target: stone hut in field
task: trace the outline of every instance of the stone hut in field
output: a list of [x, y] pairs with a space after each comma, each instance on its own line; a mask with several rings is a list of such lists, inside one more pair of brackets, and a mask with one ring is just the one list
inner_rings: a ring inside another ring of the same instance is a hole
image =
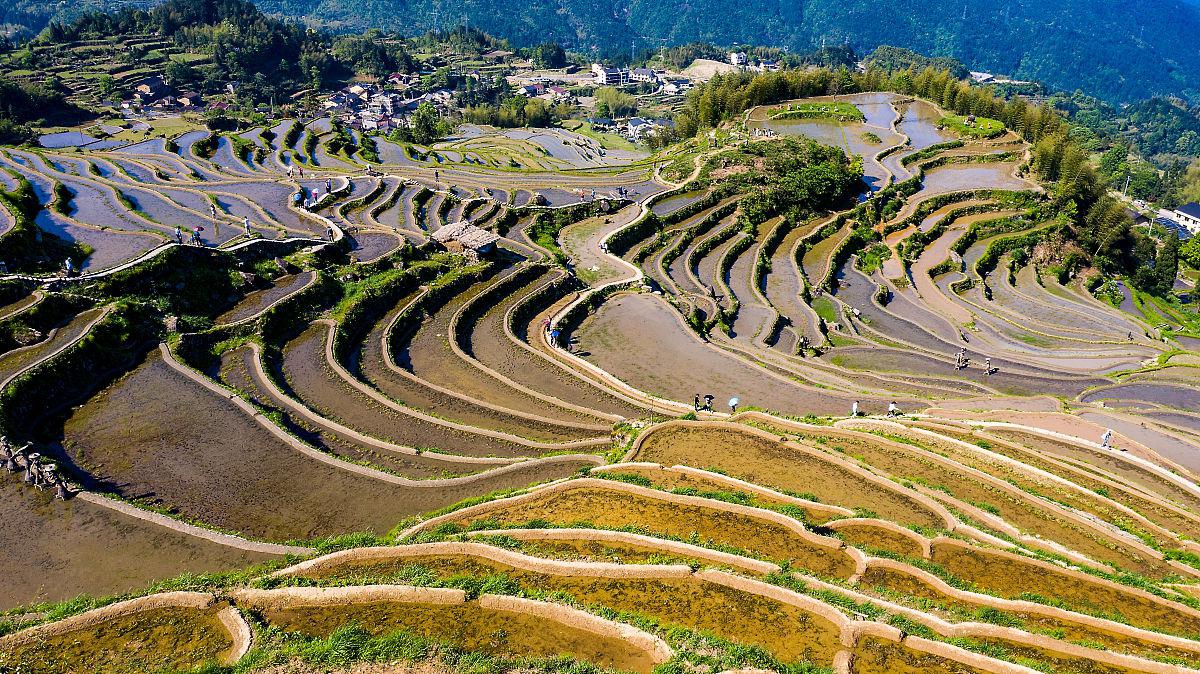
[[462, 221], [441, 227], [431, 235], [432, 240], [444, 247], [448, 252], [462, 254], [473, 262], [478, 260], [494, 252], [496, 243], [500, 237], [495, 233], [485, 230], [466, 221]]

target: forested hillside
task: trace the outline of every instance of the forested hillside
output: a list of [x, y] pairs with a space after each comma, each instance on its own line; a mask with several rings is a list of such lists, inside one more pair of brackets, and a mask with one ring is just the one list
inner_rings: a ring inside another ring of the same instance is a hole
[[[1035, 79], [1068, 91], [1079, 89], [1110, 101], [1127, 101], [1170, 93], [1200, 100], [1200, 50], [1194, 49], [1194, 36], [1200, 33], [1200, 7], [1195, 0], [1061, 0], [994, 3], [977, 0], [898, 0], [885, 4], [856, 0], [770, 0], [758, 3], [737, 3], [726, 0], [695, 0], [685, 3], [627, 0], [598, 3], [575, 0], [550, 1], [472, 0], [450, 3], [439, 0], [258, 0], [263, 10], [327, 26], [360, 29], [374, 27], [414, 34], [433, 28], [467, 23], [520, 44], [537, 44], [551, 39], [584, 51], [627, 53], [631, 45], [647, 48], [698, 41], [786, 46], [795, 49], [847, 42], [862, 54], [884, 43], [909, 48], [924, 54], [956, 58], [973, 69], [990, 70], [1025, 79]], [[63, 4], [46, 0], [20, 0], [7, 9], [0, 9], [0, 24], [24, 24], [38, 30], [57, 12], [74, 12], [91, 2]], [[130, 4], [108, 0], [114, 7]]]
[[602, 4], [578, 0], [521, 2], [470, 0], [454, 4], [424, 0], [260, 0], [264, 9], [326, 22], [416, 30], [465, 19], [491, 33], [531, 44], [554, 38], [576, 47], [626, 51], [631, 43], [652, 47], [701, 40], [724, 44], [735, 42], [787, 46], [798, 49], [847, 40], [862, 54], [883, 43], [906, 47], [933, 56], [954, 56], [973, 69], [991, 70], [1069, 90], [1078, 88], [1111, 101], [1130, 100], [1164, 92], [1200, 96], [1200, 51], [1194, 48], [1193, 36], [1200, 33], [1200, 10], [1179, 0], [1142, 0], [1120, 3], [1107, 0], [1053, 0], [1049, 2], [990, 3], [977, 0], [899, 0], [887, 4], [858, 0], [769, 0], [759, 3], [733, 3], [726, 0], [696, 0], [686, 3], [622, 0]]

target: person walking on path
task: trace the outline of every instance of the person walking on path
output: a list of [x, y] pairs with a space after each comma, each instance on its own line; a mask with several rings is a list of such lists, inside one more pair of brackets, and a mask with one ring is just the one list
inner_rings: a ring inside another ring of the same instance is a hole
[[698, 412], [701, 408], [700, 394], [696, 392], [694, 399], [694, 410]]
[[716, 397], [712, 394], [706, 394], [704, 397], [704, 411], [713, 412], [713, 402]]
[[734, 396], [729, 400], [728, 404], [731, 409], [731, 415], [736, 415], [738, 405], [740, 401], [738, 397]]
[[288, 168], [287, 169], [287, 175], [289, 179], [293, 178], [294, 170], [294, 166], [293, 166], [289, 164]]
[[852, 418], [859, 416], [859, 401], [855, 400], [852, 405], [851, 414]]
[[327, 235], [330, 242], [334, 241], [335, 237], [335, 229], [330, 225], [327, 229]]
[[192, 231], [192, 244], [198, 246], [202, 246], [202, 241], [200, 236], [200, 232], [203, 228], [198, 227]]
[[183, 233], [181, 227], [177, 225], [175, 228], [174, 233], [176, 240], [179, 245], [183, 245], [184, 241]]
[[993, 369], [991, 363], [991, 358], [987, 357], [985, 360], [985, 364], [986, 374], [989, 375], [993, 374]]
[[900, 413], [896, 401], [891, 401], [888, 406], [887, 417], [892, 418], [900, 415]]
[[327, 178], [326, 183], [326, 192], [330, 194], [332, 194], [333, 190], [332, 189], [332, 180], [331, 178]]
[[244, 216], [244, 221], [243, 221], [245, 233], [247, 237], [251, 236], [252, 232], [250, 220], [249, 220], [248, 216]]
[[217, 211], [215, 203], [209, 203], [210, 211], [210, 215], [211, 219], [216, 220], [217, 218]]
[[1111, 448], [1110, 444], [1113, 432], [1112, 429], [1106, 429], [1105, 433], [1102, 435], [1101, 442], [1101, 446], [1104, 448]]

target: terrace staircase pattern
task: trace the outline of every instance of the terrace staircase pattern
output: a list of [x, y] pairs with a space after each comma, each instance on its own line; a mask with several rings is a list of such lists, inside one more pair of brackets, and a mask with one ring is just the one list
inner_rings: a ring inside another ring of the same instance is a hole
[[[0, 278], [1, 519], [32, 535], [27, 549], [5, 528], [0, 609], [65, 599], [82, 592], [127, 600], [56, 622], [31, 614], [0, 632], [0, 669], [66, 654], [123, 661], [144, 620], [169, 619], [201, 634], [189, 650], [148, 643], [139, 656], [160, 669], [239, 660], [254, 639], [272, 647], [277, 628], [320, 640], [356, 624], [374, 637], [396, 629], [505, 657], [570, 655], [602, 666], [648, 674], [656, 667], [688, 668], [703, 655], [713, 671], [817, 667], [838, 672], [1192, 672], [1200, 661], [1200, 418], [1195, 411], [1195, 344], [1151, 316], [1188, 317], [1131, 291], [1121, 308], [1094, 296], [1081, 278], [1061, 283], [1042, 261], [1010, 252], [1014, 237], [1045, 237], [1055, 224], [1034, 217], [1043, 189], [1016, 168], [1029, 152], [1012, 132], [990, 139], [952, 139], [935, 104], [876, 92], [802, 102], [857, 107], [863, 121], [792, 119], [779, 108], [752, 109], [717, 143], [691, 141], [657, 155], [608, 149], [579, 132], [480, 129], [426, 148], [376, 140], [382, 163], [332, 148], [329, 120], [287, 120], [215, 140], [206, 132], [80, 149], [0, 149], [3, 189], [28, 191], [44, 208], [6, 215], [4, 228], [34, 224], [93, 250], [69, 275], [23, 270]], [[868, 223], [868, 207], [763, 213], [729, 168], [749, 143], [772, 143], [773, 134], [809, 135], [864, 157], [863, 199], [888, 211]], [[464, 220], [498, 234], [495, 249], [459, 256], [430, 240], [440, 226]], [[215, 572], [268, 561], [268, 571], [212, 576], [202, 592], [128, 595], [170, 575]], [[199, 289], [181, 279], [204, 264], [217, 270]], [[912, 194], [889, 203], [894, 185], [907, 180]]]

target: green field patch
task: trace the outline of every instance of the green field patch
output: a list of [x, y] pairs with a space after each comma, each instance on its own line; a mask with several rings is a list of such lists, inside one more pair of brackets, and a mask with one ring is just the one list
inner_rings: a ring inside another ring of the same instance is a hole
[[855, 105], [842, 101], [816, 101], [812, 102], [793, 103], [773, 108], [768, 113], [769, 118], [778, 120], [795, 119], [827, 119], [845, 122], [865, 122], [865, 116]]
[[937, 124], [960, 136], [975, 138], [994, 138], [1004, 133], [1005, 129], [1003, 122], [994, 119], [976, 116], [972, 119], [963, 115], [950, 115], [941, 118]]

